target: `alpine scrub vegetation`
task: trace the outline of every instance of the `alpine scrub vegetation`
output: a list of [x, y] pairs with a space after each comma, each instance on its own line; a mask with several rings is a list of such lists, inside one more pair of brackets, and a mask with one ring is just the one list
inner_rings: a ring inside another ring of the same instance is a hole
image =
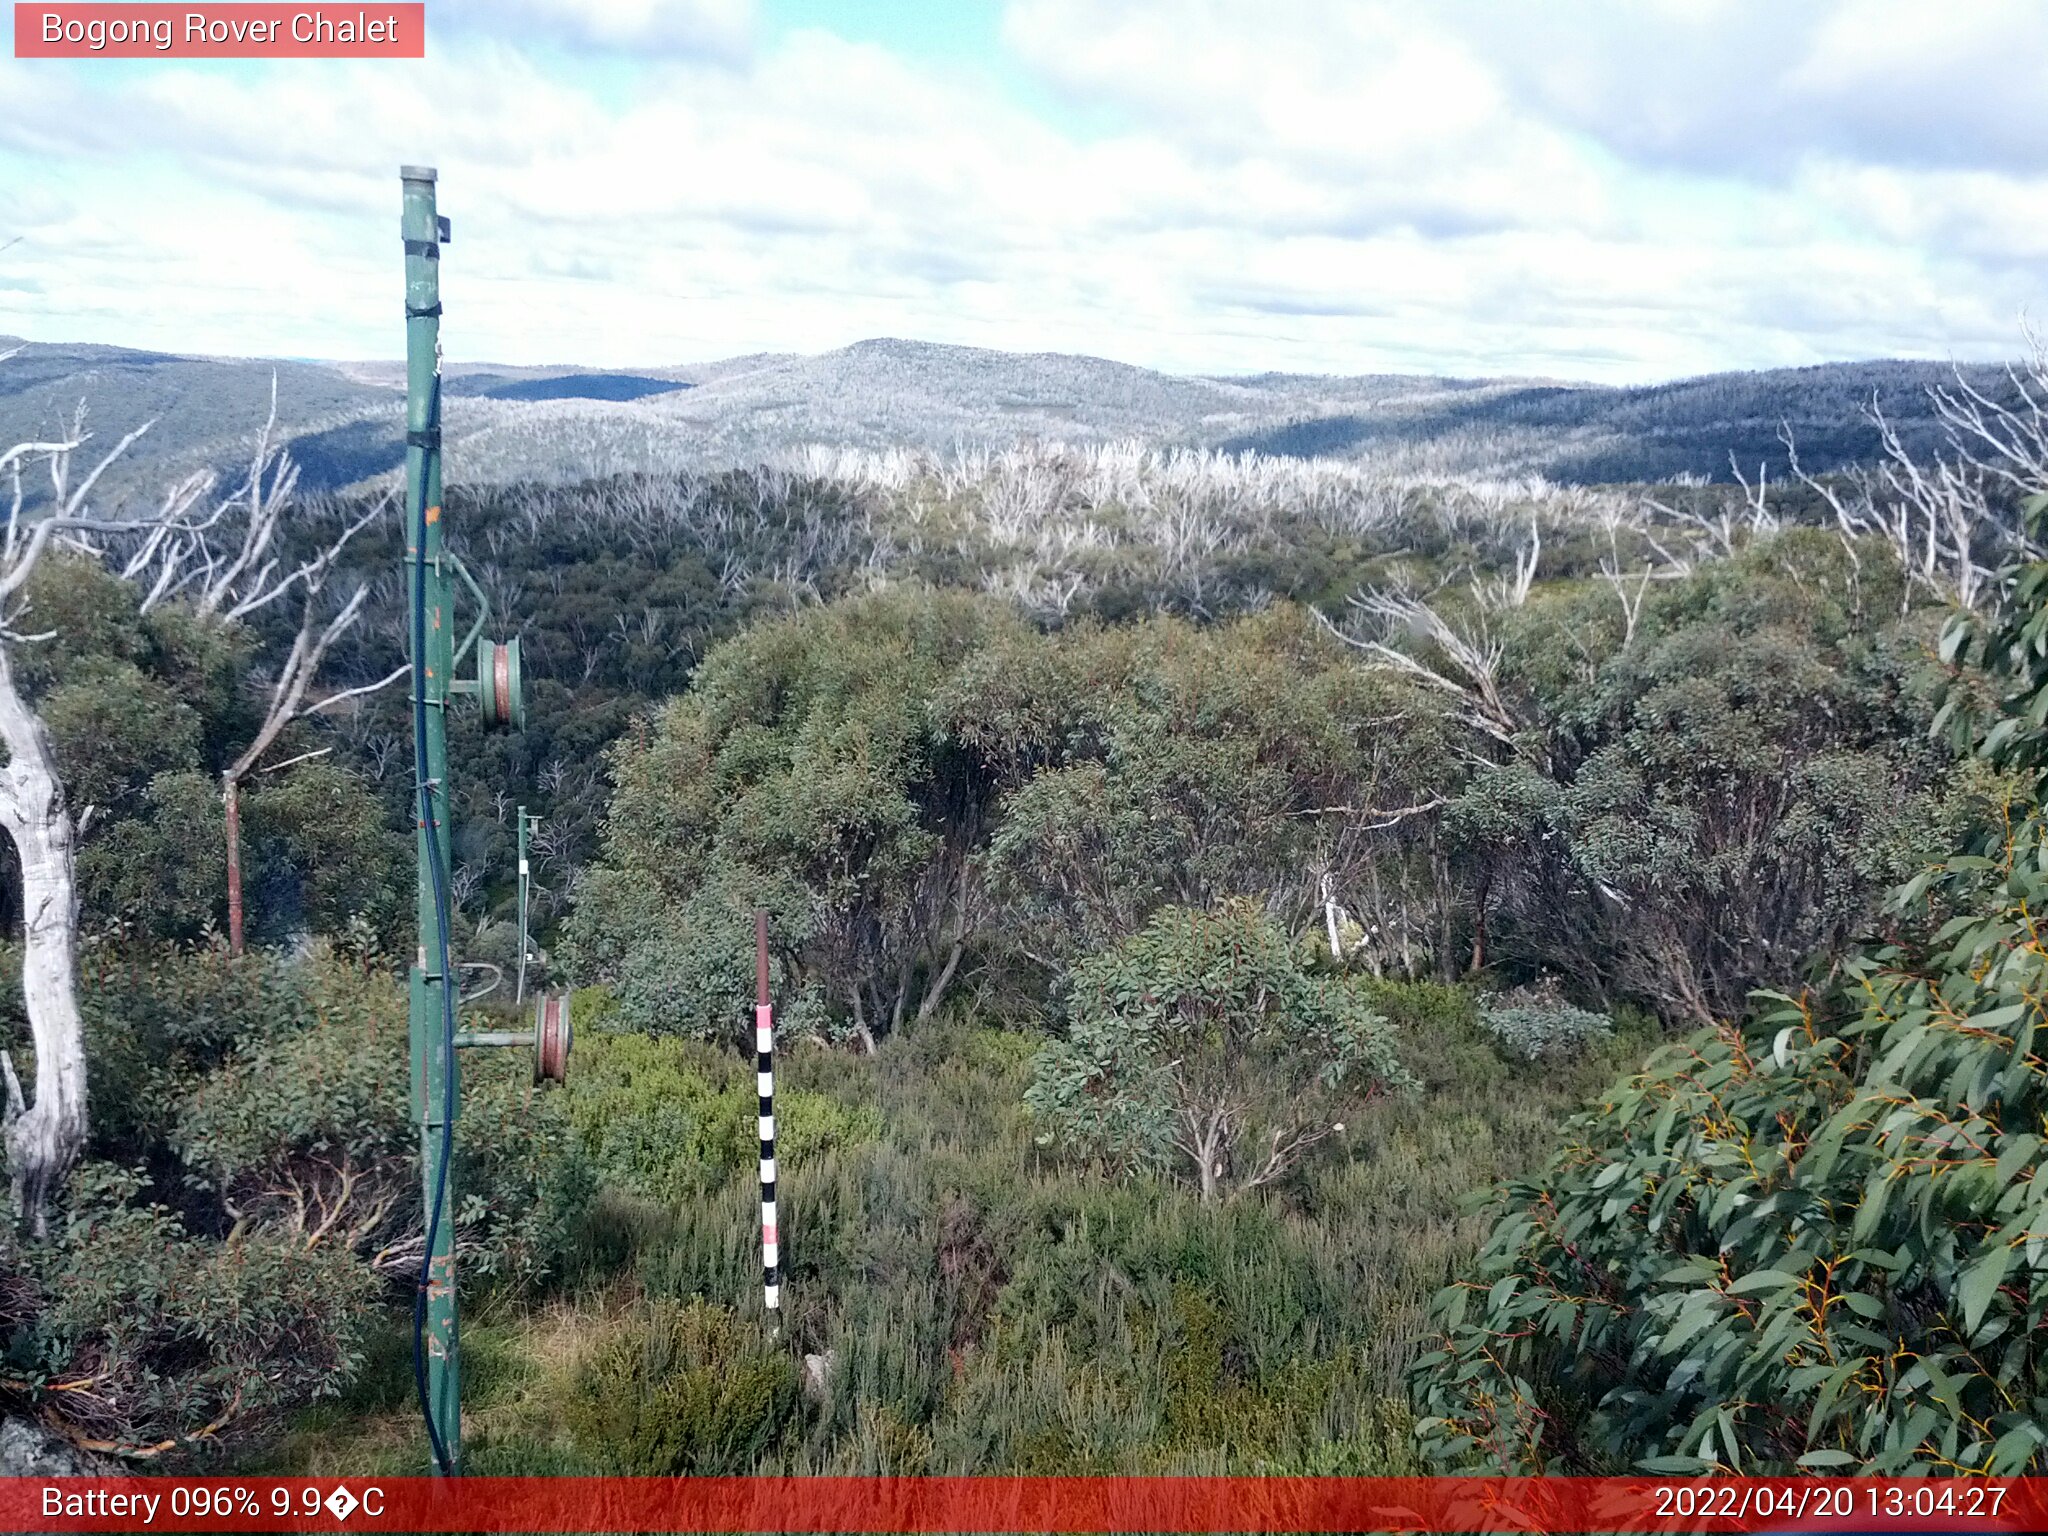
[[1191, 1167], [1205, 1202], [1225, 1191], [1253, 1190], [1284, 1176], [1320, 1143], [1345, 1131], [1341, 1116], [1354, 1098], [1389, 1085], [1412, 1089], [1415, 1081], [1398, 1059], [1389, 1023], [1347, 982], [1302, 971], [1287, 938], [1249, 902], [1237, 901], [1210, 912], [1165, 908], [1134, 937], [1077, 965], [1070, 980], [1069, 1033], [1043, 1050], [1025, 1103], [1059, 1135], [1116, 1168]]
[[1564, 999], [1553, 980], [1535, 986], [1516, 988], [1488, 999], [1480, 1009], [1481, 1022], [1503, 1051], [1514, 1059], [1526, 1062], [1550, 1059], [1567, 1059], [1580, 1055], [1591, 1042], [1610, 1037], [1614, 1024], [1608, 1016], [1578, 1007]]
[[[452, 898], [473, 1024], [516, 1023], [487, 981], [517, 962], [516, 809], [534, 810], [531, 985], [577, 984], [578, 1062], [563, 1090], [540, 1093], [513, 1052], [470, 1059], [457, 1144], [472, 1466], [480, 1472], [1407, 1472], [1435, 1459], [1554, 1466], [2013, 1466], [2038, 1463], [2038, 1059], [2021, 1039], [2039, 977], [2031, 927], [2048, 835], [2020, 806], [2042, 752], [2048, 575], [1994, 570], [2029, 539], [2007, 480], [1978, 478], [1964, 517], [1854, 477], [1747, 489], [1443, 483], [1244, 455], [1023, 449], [982, 460], [828, 454], [726, 474], [461, 490], [477, 579], [524, 632], [534, 685], [528, 730], [489, 739], [458, 719]], [[51, 638], [13, 653], [78, 818], [79, 1002], [94, 1110], [79, 1169], [50, 1202], [51, 1236], [0, 1252], [0, 1404], [152, 1465], [419, 1471], [409, 1307], [420, 1238], [417, 1139], [403, 1092], [411, 720], [402, 690], [373, 687], [404, 659], [398, 528], [346, 497], [279, 524], [290, 562], [339, 548], [333, 580], [366, 596], [331, 660], [348, 707], [293, 721], [238, 792], [247, 953], [233, 945], [223, 789], [265, 727], [296, 633], [291, 612], [224, 627], [90, 559], [55, 550], [25, 589]], [[770, 908], [783, 1075], [777, 1107], [787, 1292], [780, 1336], [761, 1328], [751, 946], [754, 907]], [[1658, 1058], [1591, 1119], [1567, 1120], [1671, 1032], [1738, 1017], [1758, 986], [1787, 994]], [[1565, 1157], [1487, 1216], [1459, 1198], [1543, 1165]], [[2020, 617], [1933, 643], [1952, 605]], [[0, 1010], [17, 1061], [34, 1035], [19, 1001]], [[21, 882], [0, 879], [0, 918], [21, 919]], [[1891, 907], [1882, 894], [1966, 845]], [[1811, 956], [1836, 968], [1793, 997]]]
[[[1894, 937], [1850, 952], [1824, 982], [1798, 996], [1760, 993], [1754, 1015], [1665, 1048], [1571, 1127], [1568, 1144], [1541, 1177], [1501, 1187], [1496, 1224], [1472, 1274], [1440, 1293], [1432, 1313], [1442, 1337], [1410, 1376], [1425, 1450], [1445, 1467], [1479, 1461], [1519, 1471], [2040, 1473], [2048, 1461], [2048, 1057], [2048, 942], [2037, 917], [2048, 900], [2048, 823], [2039, 796], [2048, 660], [2048, 562], [2010, 572], [2008, 618], [1987, 628], [1959, 619], [1944, 638], [1944, 657], [1981, 663], [2003, 705], [1986, 726], [1983, 700], [1957, 688], [1943, 717], [2012, 787], [2004, 818], [1976, 852], [1957, 853], [1899, 887], [1889, 905]], [[2047, 498], [2028, 506], [2037, 531]]]

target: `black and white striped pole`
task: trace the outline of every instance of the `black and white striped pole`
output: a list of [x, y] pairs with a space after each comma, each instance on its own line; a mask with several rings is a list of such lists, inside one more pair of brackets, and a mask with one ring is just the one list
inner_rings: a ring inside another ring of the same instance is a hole
[[755, 1014], [760, 1155], [760, 1175], [764, 1302], [772, 1332], [779, 1333], [780, 1310], [779, 1245], [776, 1193], [773, 1069], [773, 1009], [770, 1001], [766, 910], [756, 909], [756, 964], [757, 996]]

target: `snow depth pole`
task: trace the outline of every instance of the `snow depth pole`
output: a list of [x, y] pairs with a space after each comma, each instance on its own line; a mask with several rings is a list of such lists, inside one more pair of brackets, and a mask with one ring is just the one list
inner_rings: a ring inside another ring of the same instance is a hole
[[455, 1048], [456, 980], [451, 974], [446, 711], [453, 664], [450, 585], [444, 563], [442, 511], [439, 254], [448, 229], [436, 209], [436, 171], [430, 167], [402, 166], [407, 362], [406, 453], [411, 682], [415, 737], [418, 948], [410, 976], [410, 1035], [413, 1106], [420, 1123], [426, 1235], [415, 1303], [414, 1359], [416, 1386], [437, 1472], [454, 1476], [460, 1469], [459, 1370], [451, 1152], [459, 1088]]
[[779, 1239], [776, 1200], [773, 1093], [773, 1008], [770, 1000], [766, 910], [757, 908], [755, 942], [757, 994], [755, 1016], [760, 1153], [760, 1172], [764, 1302], [772, 1330], [779, 1333]]

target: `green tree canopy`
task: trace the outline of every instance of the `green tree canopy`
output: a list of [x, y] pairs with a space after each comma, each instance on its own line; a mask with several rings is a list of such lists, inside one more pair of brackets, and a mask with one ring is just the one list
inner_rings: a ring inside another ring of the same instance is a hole
[[[2048, 1469], [2048, 1069], [2039, 1047], [2048, 1014], [2048, 950], [2036, 918], [2048, 896], [2048, 819], [2032, 793], [2017, 793], [1990, 820], [1986, 852], [1953, 855], [1898, 887], [1891, 904], [1898, 937], [1848, 953], [1823, 983], [1796, 997], [1763, 995], [1757, 1012], [1666, 1048], [1573, 1125], [1570, 1143], [1541, 1176], [1499, 1190], [1496, 1225], [1474, 1272], [1438, 1296], [1439, 1346], [1416, 1362], [1412, 1382], [1425, 1448], [1448, 1466], [1480, 1461], [1515, 1470], [2015, 1473]], [[2048, 685], [2048, 562], [2011, 574], [2007, 616], [1989, 626], [1955, 625], [1947, 653], [1972, 652], [1990, 667], [1989, 687], [1961, 675], [1948, 713], [1985, 757], [2034, 781]]]
[[1067, 1035], [1041, 1052], [1026, 1102], [1057, 1138], [1126, 1172], [1149, 1167], [1192, 1175], [1205, 1199], [1270, 1184], [1286, 1174], [1316, 1145], [1344, 1130], [1342, 1115], [1371, 1091], [1414, 1083], [1395, 1050], [1390, 1027], [1347, 982], [1303, 970], [1285, 934], [1266, 921], [1254, 903], [1240, 900], [1208, 912], [1176, 907], [1162, 910], [1139, 932], [1077, 965], [1068, 982]]
[[1209, 631], [1167, 618], [1116, 630], [1087, 625], [1045, 635], [983, 596], [896, 591], [805, 611], [752, 629], [707, 656], [692, 689], [617, 749], [604, 860], [586, 882], [571, 933], [578, 966], [613, 982], [630, 1024], [721, 1035], [741, 1019], [750, 987], [746, 913], [767, 904], [791, 979], [857, 1032], [877, 1032], [930, 1009], [976, 957], [1044, 987], [1078, 956], [1131, 934], [1169, 902], [1197, 906], [1252, 893], [1297, 926], [1318, 913], [1322, 880], [1421, 880], [1403, 833], [1371, 822], [1377, 807], [1423, 799], [1446, 766], [1437, 711], [1404, 684], [1363, 672], [1299, 610], [1284, 609]]

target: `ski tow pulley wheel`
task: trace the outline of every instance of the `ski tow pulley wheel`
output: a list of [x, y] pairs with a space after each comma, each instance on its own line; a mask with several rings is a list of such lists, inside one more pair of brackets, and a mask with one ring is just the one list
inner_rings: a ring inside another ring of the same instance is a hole
[[476, 644], [477, 672], [476, 684], [483, 722], [487, 727], [501, 729], [522, 729], [524, 724], [523, 687], [519, 639], [515, 637], [502, 643], [484, 639]]
[[534, 1082], [564, 1083], [573, 1034], [569, 993], [564, 992], [542, 994], [536, 1005], [534, 1041]]

